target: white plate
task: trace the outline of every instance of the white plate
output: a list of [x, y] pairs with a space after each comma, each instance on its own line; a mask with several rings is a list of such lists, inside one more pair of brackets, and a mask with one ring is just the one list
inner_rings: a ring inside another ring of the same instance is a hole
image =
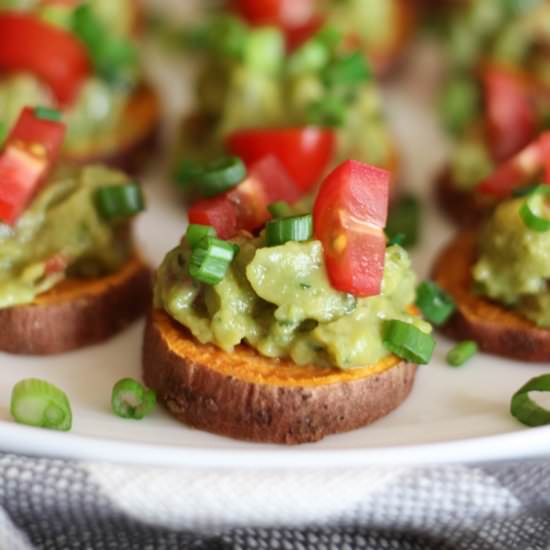
[[[243, 443], [186, 428], [160, 410], [141, 422], [124, 420], [112, 415], [109, 409], [110, 392], [114, 383], [123, 376], [139, 377], [142, 327], [141, 322], [107, 344], [53, 358], [21, 358], [0, 354], [0, 449], [22, 453], [137, 463], [183, 465], [192, 467], [279, 468], [358, 466], [372, 464], [478, 461], [538, 456], [550, 452], [550, 428], [525, 429], [509, 415], [509, 405], [512, 394], [531, 377], [550, 371], [547, 367], [530, 365], [479, 355], [467, 366], [456, 370], [445, 365], [444, 358], [450, 344], [441, 338], [431, 365], [420, 368], [412, 395], [398, 410], [372, 426], [346, 434], [329, 437], [318, 443], [291, 448]], [[388, 89], [387, 100], [396, 130], [405, 144], [403, 173], [408, 186], [416, 189], [427, 200], [429, 180], [444, 159], [445, 148], [429, 110], [430, 96], [422, 98], [423, 90], [408, 86], [405, 94]], [[71, 398], [75, 422], [71, 433], [58, 433], [16, 425], [9, 417], [9, 400], [11, 389], [18, 380], [31, 376], [44, 378], [62, 387]], [[168, 184], [157, 174], [145, 182], [150, 208], [138, 225], [138, 237], [147, 256], [154, 265], [161, 261], [164, 252], [173, 246], [185, 229], [185, 213]], [[431, 205], [427, 206], [423, 245], [415, 254], [415, 263], [421, 278], [428, 273], [433, 256], [452, 231]], [[419, 74], [419, 67], [414, 77], [417, 83], [429, 80], [429, 74]]]

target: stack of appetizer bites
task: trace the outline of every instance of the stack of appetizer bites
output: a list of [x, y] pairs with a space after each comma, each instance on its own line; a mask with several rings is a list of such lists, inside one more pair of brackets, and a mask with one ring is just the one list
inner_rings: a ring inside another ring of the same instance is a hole
[[[167, 255], [156, 275], [154, 308], [148, 318], [143, 355], [144, 379], [175, 417], [194, 427], [228, 436], [261, 442], [299, 443], [319, 440], [326, 435], [361, 427], [389, 413], [404, 400], [412, 388], [417, 364], [429, 362], [434, 346], [430, 325], [419, 317], [415, 306], [415, 279], [406, 250], [387, 240], [384, 233], [390, 189], [390, 173], [355, 161], [344, 161], [322, 183], [312, 213], [293, 215], [287, 203], [269, 204], [269, 184], [277, 185], [277, 180], [268, 180], [267, 193], [241, 194], [238, 208], [247, 212], [263, 212], [263, 222], [254, 234], [236, 226], [224, 227], [223, 237], [210, 225], [191, 224], [182, 240]], [[196, 181], [210, 189], [214, 181], [227, 182], [226, 175], [234, 168], [217, 165], [196, 176]]]
[[550, 64], [547, 57], [550, 44], [550, 5], [542, 0], [519, 2], [502, 2], [498, 0], [473, 0], [453, 4], [446, 26], [449, 79], [442, 101], [443, 119], [455, 142], [449, 165], [438, 184], [438, 198], [448, 213], [459, 222], [476, 221], [495, 204], [491, 197], [478, 190], [477, 185], [493, 172], [496, 167], [520, 151], [536, 138], [540, 131], [547, 127], [550, 110]]
[[0, 350], [13, 353], [42, 355], [67, 351], [104, 340], [120, 330], [143, 313], [150, 298], [150, 273], [135, 251], [132, 240], [130, 220], [144, 208], [141, 189], [122, 173], [97, 165], [78, 167], [58, 163], [65, 133], [60, 112], [44, 107], [25, 107], [5, 140], [0, 158]]
[[185, 160], [212, 159], [225, 152], [238, 155], [249, 165], [269, 153], [277, 157], [290, 174], [306, 191], [319, 182], [328, 167], [348, 158], [353, 158], [395, 171], [397, 161], [396, 148], [385, 119], [381, 98], [369, 64], [358, 47], [349, 44], [344, 32], [328, 17], [292, 48], [288, 48], [288, 29], [285, 23], [274, 19], [253, 18], [252, 7], [245, 3], [232, 10], [211, 13], [200, 31], [200, 45], [204, 54], [204, 65], [197, 86], [195, 111], [184, 126], [181, 152]]
[[159, 118], [159, 107], [156, 96], [144, 82], [136, 51], [137, 9], [134, 0], [101, 0], [50, 2], [19, 0], [0, 1], [0, 143], [9, 132], [16, 120], [22, 107], [42, 105], [62, 110], [67, 127], [67, 134], [62, 154], [63, 158], [78, 162], [105, 161], [118, 166], [134, 168], [154, 140]]

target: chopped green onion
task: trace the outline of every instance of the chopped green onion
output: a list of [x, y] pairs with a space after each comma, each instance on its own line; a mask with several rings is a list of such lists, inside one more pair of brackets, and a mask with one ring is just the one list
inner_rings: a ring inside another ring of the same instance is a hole
[[193, 248], [203, 239], [207, 237], [217, 237], [216, 231], [213, 227], [205, 225], [195, 224], [190, 224], [187, 229], [186, 234], [186, 240], [189, 246]]
[[425, 281], [418, 286], [417, 290], [416, 305], [421, 311], [425, 319], [437, 326], [443, 325], [455, 311], [456, 307], [453, 299], [435, 283], [431, 281]]
[[275, 219], [268, 222], [266, 226], [266, 241], [268, 246], [275, 246], [282, 245], [290, 241], [307, 241], [311, 239], [313, 234], [313, 219], [311, 214], [308, 214], [299, 216]]
[[520, 216], [527, 227], [533, 231], [543, 233], [550, 230], [550, 207], [547, 202], [550, 198], [550, 185], [539, 185], [529, 194], [520, 209]]
[[313, 38], [313, 40], [323, 45], [327, 50], [331, 52], [335, 50], [339, 45], [343, 39], [343, 35], [341, 31], [336, 27], [327, 25], [320, 30]]
[[208, 237], [203, 239], [193, 248], [190, 260], [189, 271], [190, 276], [200, 282], [210, 285], [215, 285], [219, 283], [223, 280], [230, 265], [238, 251], [234, 244], [212, 237]]
[[459, 367], [469, 361], [478, 351], [478, 346], [476, 342], [471, 340], [467, 340], [459, 343], [451, 349], [448, 353], [446, 358], [447, 362], [450, 366]]
[[387, 243], [387, 247], [389, 247], [397, 245], [401, 246], [405, 243], [406, 239], [406, 235], [402, 233], [397, 233], [389, 239]]
[[222, 55], [238, 59], [242, 59], [247, 46], [250, 32], [245, 24], [239, 19], [235, 17], [222, 15], [214, 17], [208, 27], [207, 38], [205, 41], [206, 45], [213, 51]]
[[145, 203], [142, 191], [140, 186], [136, 184], [128, 184], [124, 185], [114, 185], [101, 187], [96, 191], [95, 196], [96, 206], [100, 215], [107, 221], [115, 221], [122, 220], [135, 215], [144, 210]]
[[328, 95], [322, 99], [314, 101], [307, 106], [306, 111], [306, 118], [308, 123], [315, 126], [332, 127], [337, 128], [343, 126], [346, 121], [348, 110], [347, 103], [341, 98], [334, 95]]
[[41, 106], [34, 107], [34, 116], [39, 119], [51, 121], [55, 122], [59, 122], [62, 117], [61, 112], [55, 109]]
[[430, 361], [435, 345], [435, 341], [432, 336], [423, 332], [411, 324], [402, 321], [394, 320], [386, 320], [383, 326], [383, 342], [387, 349], [399, 357], [417, 364], [426, 364]]
[[246, 178], [247, 171], [245, 166], [240, 157], [223, 157], [210, 162], [205, 165], [201, 174], [197, 182], [200, 186], [199, 191], [205, 197], [212, 197], [222, 193], [231, 189], [240, 183]]
[[420, 221], [420, 206], [417, 199], [411, 195], [403, 197], [395, 204], [390, 207], [386, 228], [386, 234], [390, 239], [394, 236], [400, 233], [405, 234], [405, 239], [402, 245], [406, 248], [413, 247], [418, 241]]
[[62, 390], [46, 381], [32, 378], [19, 381], [13, 388], [11, 397], [10, 412], [16, 422], [32, 426], [64, 431], [70, 430], [72, 425], [72, 413], [70, 404], [66, 395]]
[[519, 389], [512, 398], [511, 405], [511, 414], [524, 424], [533, 427], [550, 424], [550, 410], [539, 405], [530, 398], [529, 392], [550, 392], [550, 374], [546, 374], [532, 379]]
[[291, 209], [287, 202], [283, 201], [278, 201], [268, 205], [268, 210], [274, 218], [279, 218], [288, 217], [292, 215]]
[[203, 171], [199, 165], [193, 161], [188, 159], [183, 159], [178, 165], [174, 176], [177, 184], [184, 189], [188, 189], [196, 183]]
[[347, 86], [349, 85], [354, 86], [359, 84], [364, 81], [368, 80], [371, 76], [371, 72], [364, 55], [360, 52], [353, 52], [353, 53], [342, 56], [324, 69], [321, 76], [324, 83], [328, 86]]
[[525, 197], [529, 195], [534, 191], [537, 189], [540, 184], [533, 184], [529, 185], [517, 188], [512, 191], [512, 195], [514, 198], [518, 198]]
[[156, 403], [156, 395], [154, 391], [146, 388], [139, 382], [130, 378], [126, 378], [118, 381], [114, 386], [112, 392], [111, 401], [112, 411], [118, 416], [129, 419], [140, 420], [154, 410]]

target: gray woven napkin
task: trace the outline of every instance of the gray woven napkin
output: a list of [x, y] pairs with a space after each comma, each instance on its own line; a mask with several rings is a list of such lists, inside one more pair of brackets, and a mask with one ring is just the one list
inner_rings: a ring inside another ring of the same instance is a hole
[[[380, 550], [404, 549], [415, 550], [548, 550], [550, 546], [550, 462], [520, 462], [486, 465], [417, 467], [395, 470], [369, 468], [369, 476], [376, 475], [385, 481], [363, 489], [364, 495], [352, 501], [331, 519], [311, 517], [305, 525], [284, 524], [267, 514], [265, 523], [250, 515], [253, 526], [246, 526], [247, 483], [261, 484], [263, 480], [268, 480], [263, 490], [269, 491], [269, 477], [287, 482], [283, 474], [258, 472], [255, 478], [237, 478], [244, 491], [232, 496], [224, 492], [224, 476], [248, 475], [235, 472], [207, 473], [91, 464], [0, 454], [0, 550], [59, 549], [126, 550], [234, 549], [343, 550], [357, 549]], [[196, 513], [193, 520], [186, 515], [169, 512], [181, 504], [181, 510], [208, 506], [208, 501], [197, 502], [196, 487], [210, 488], [210, 500], [219, 501], [222, 508], [242, 507], [245, 521], [224, 525], [217, 520], [215, 525]], [[350, 495], [346, 488], [350, 480], [363, 478], [363, 470], [344, 472], [342, 477], [319, 473], [318, 481], [326, 475], [327, 491], [336, 501]], [[163, 508], [160, 500], [163, 495], [170, 506]], [[155, 515], [153, 510], [164, 510], [163, 514]], [[158, 487], [157, 494], [149, 488]]]

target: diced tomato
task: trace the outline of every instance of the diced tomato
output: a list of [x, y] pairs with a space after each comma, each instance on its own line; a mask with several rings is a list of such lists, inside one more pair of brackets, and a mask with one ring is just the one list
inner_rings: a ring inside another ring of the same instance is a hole
[[191, 207], [188, 214], [190, 223], [195, 223], [214, 226], [220, 238], [229, 238], [233, 236], [241, 229], [255, 231], [263, 226], [271, 217], [267, 209], [268, 204], [278, 201], [294, 202], [301, 196], [300, 192], [280, 162], [274, 156], [268, 156], [253, 164], [249, 169], [247, 178], [240, 184], [230, 191], [213, 198], [199, 201]]
[[[539, 175], [542, 175], [544, 170], [549, 170], [550, 158], [550, 132], [545, 132], [520, 152], [510, 159], [499, 166], [493, 174], [479, 184], [476, 189], [483, 194], [488, 194], [500, 198], [505, 198], [511, 195], [513, 190], [528, 183]], [[550, 183], [550, 179], [548, 177], [546, 182]]]
[[316, 238], [323, 243], [326, 266], [332, 286], [338, 290], [360, 296], [374, 296], [380, 293], [384, 270], [386, 242], [384, 230], [387, 218], [391, 175], [387, 171], [355, 161], [346, 161], [335, 169], [323, 182], [314, 206], [314, 230]]
[[52, 256], [46, 261], [45, 268], [45, 275], [64, 272], [68, 265], [68, 258], [63, 255], [64, 254], [59, 253]]
[[245, 163], [249, 166], [268, 155], [273, 155], [279, 160], [302, 191], [307, 191], [319, 181], [328, 167], [333, 157], [336, 144], [335, 136], [332, 130], [314, 127], [304, 127], [302, 128], [276, 129], [257, 129], [237, 131], [229, 136], [226, 142], [227, 148], [231, 153], [241, 157]]
[[228, 200], [226, 194], [199, 201], [190, 207], [188, 214], [189, 223], [195, 224], [208, 225], [214, 227], [219, 237], [223, 239], [230, 238], [236, 234], [237, 230], [237, 213], [234, 204]]
[[55, 164], [60, 154], [64, 139], [66, 128], [63, 123], [37, 118], [34, 114], [34, 110], [29, 107], [25, 107], [21, 113], [15, 125], [11, 131], [6, 141], [6, 145], [23, 143], [26, 146], [31, 146], [36, 144], [44, 148], [47, 159], [52, 167]]
[[34, 195], [38, 183], [45, 177], [48, 167], [47, 158], [39, 158], [27, 151], [16, 146], [10, 145], [0, 154], [0, 221], [9, 224], [14, 223]]
[[0, 71], [17, 72], [30, 72], [45, 82], [52, 90], [60, 105], [69, 105], [74, 102], [82, 84], [90, 72], [90, 63], [86, 49], [71, 33], [42, 21], [31, 15], [13, 12], [6, 12], [0, 15]]
[[499, 161], [507, 159], [522, 149], [536, 136], [538, 128], [538, 118], [534, 96], [534, 88], [528, 77], [516, 71], [506, 68], [492, 66], [484, 70], [483, 75], [485, 94], [488, 138], [493, 156]]
[[315, 14], [316, 8], [316, 0], [232, 0], [232, 8], [252, 25], [257, 26], [274, 25], [283, 29], [299, 27], [310, 21]]

